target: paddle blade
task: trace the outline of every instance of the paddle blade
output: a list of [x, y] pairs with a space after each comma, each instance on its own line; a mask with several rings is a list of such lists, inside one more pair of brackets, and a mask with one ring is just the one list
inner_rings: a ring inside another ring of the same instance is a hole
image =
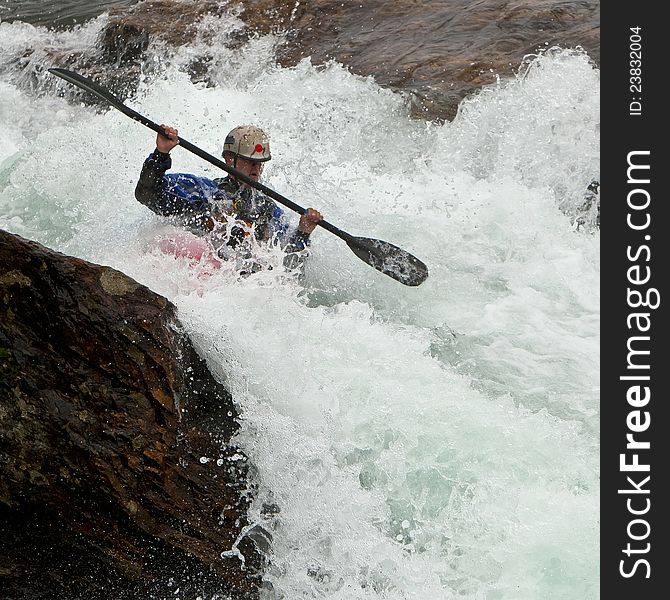
[[381, 240], [351, 236], [347, 241], [348, 246], [359, 258], [377, 270], [408, 286], [419, 286], [428, 276], [428, 269], [424, 263], [408, 252], [390, 243]]
[[66, 69], [58, 68], [50, 68], [48, 71], [84, 90], [89, 92], [102, 99], [111, 105], [117, 108], [125, 107], [121, 101], [110, 92], [90, 79]]

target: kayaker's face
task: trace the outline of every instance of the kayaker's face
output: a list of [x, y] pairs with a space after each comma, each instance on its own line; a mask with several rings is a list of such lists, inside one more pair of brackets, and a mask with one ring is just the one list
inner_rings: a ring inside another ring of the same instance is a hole
[[264, 164], [263, 162], [249, 160], [244, 158], [238, 157], [235, 166], [234, 159], [226, 157], [226, 162], [248, 177], [255, 181], [259, 180], [263, 170]]

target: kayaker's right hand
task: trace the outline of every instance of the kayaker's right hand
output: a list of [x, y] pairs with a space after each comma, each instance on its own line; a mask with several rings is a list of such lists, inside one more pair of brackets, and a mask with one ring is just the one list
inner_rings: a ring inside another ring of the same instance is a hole
[[157, 135], [156, 146], [159, 152], [167, 154], [178, 144], [178, 130], [174, 128], [161, 124], [160, 127], [164, 130], [167, 135], [167, 137], [160, 134]]

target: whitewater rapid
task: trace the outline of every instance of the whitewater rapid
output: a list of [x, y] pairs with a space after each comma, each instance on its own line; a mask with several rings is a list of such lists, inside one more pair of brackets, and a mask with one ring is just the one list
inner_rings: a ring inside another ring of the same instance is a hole
[[[316, 69], [306, 60], [287, 70], [272, 65], [273, 38], [259, 38], [236, 52], [200, 39], [177, 51], [152, 48], [160, 76], [145, 77], [128, 105], [157, 122], [178, 126], [181, 136], [218, 157], [225, 132], [240, 123], [256, 123], [270, 133], [274, 156], [264, 173], [264, 183], [302, 206], [316, 206], [327, 220], [352, 234], [386, 240], [413, 253], [427, 264], [431, 275], [418, 289], [405, 287], [359, 261], [339, 238], [317, 229], [303, 282], [292, 280], [280, 268], [248, 278], [196, 268], [155, 251], [155, 241], [168, 227], [134, 199], [133, 190], [143, 160], [154, 147], [154, 133], [115, 110], [103, 112], [62, 99], [42, 71], [35, 86], [11, 57], [31, 45], [35, 64], [49, 67], [47, 49], [89, 45], [105, 21], [103, 16], [82, 27], [57, 33], [19, 23], [0, 23], [0, 168], [0, 227], [68, 254], [115, 267], [169, 298], [210, 369], [229, 386], [243, 416], [239, 442], [253, 465], [259, 495], [251, 516], [273, 531], [273, 557], [267, 576], [277, 597], [347, 599], [589, 600], [598, 598], [599, 514], [599, 234], [593, 209], [583, 210], [585, 187], [599, 176], [599, 72], [582, 51], [556, 50], [528, 59], [515, 80], [504, 80], [463, 103], [455, 122], [438, 125], [411, 120], [403, 98], [335, 64]], [[205, 49], [212, 54], [213, 87], [192, 83], [183, 66]], [[178, 147], [173, 153], [173, 170], [219, 177], [217, 169]], [[260, 513], [264, 502], [276, 503], [281, 513], [269, 522]], [[232, 18], [203, 24], [230, 32], [237, 22]]]

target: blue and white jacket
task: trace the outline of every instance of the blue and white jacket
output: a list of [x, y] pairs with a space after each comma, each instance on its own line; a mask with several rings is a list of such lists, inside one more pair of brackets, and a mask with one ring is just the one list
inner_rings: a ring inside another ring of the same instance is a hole
[[276, 241], [286, 253], [302, 252], [309, 245], [309, 236], [290, 226], [283, 211], [273, 200], [250, 187], [241, 185], [234, 179], [229, 177], [214, 180], [185, 173], [166, 174], [172, 163], [170, 155], [155, 150], [144, 162], [135, 191], [136, 199], [157, 214], [168, 217], [198, 235], [205, 235], [213, 231], [216, 223], [226, 216], [232, 216], [253, 226], [256, 240], [270, 242]]

